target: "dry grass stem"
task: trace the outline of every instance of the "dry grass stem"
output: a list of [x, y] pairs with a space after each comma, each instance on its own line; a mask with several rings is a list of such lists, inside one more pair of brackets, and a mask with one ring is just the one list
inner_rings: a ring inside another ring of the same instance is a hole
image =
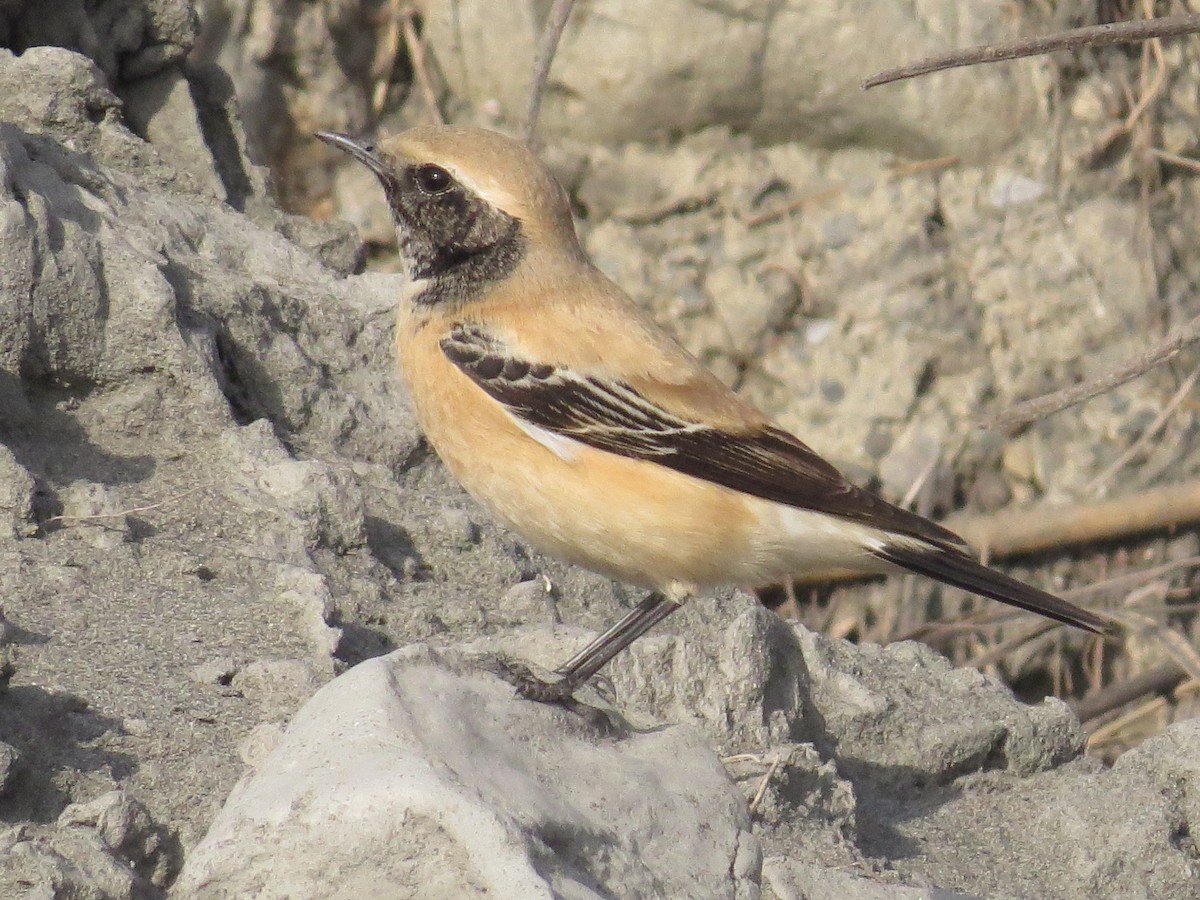
[[125, 516], [152, 511], [176, 502], [211, 486], [213, 482], [208, 482], [191, 488], [160, 501], [151, 504], [130, 508], [116, 512], [85, 515], [58, 515], [47, 518], [41, 522], [42, 527], [57, 523], [79, 522], [121, 518]]
[[891, 178], [897, 179], [956, 166], [961, 162], [961, 157], [957, 155], [947, 155], [945, 156], [908, 162], [898, 162], [892, 167]]
[[1071, 705], [1079, 720], [1086, 724], [1102, 717], [1136, 700], [1152, 694], [1159, 695], [1173, 691], [1188, 675], [1171, 659], [1150, 669], [1133, 676], [1112, 683]]
[[530, 85], [524, 128], [524, 137], [527, 142], [532, 142], [535, 134], [543, 94], [550, 69], [562, 34], [574, 4], [574, 0], [555, 0], [546, 18], [538, 43]]
[[1033, 628], [1009, 639], [998, 643], [981, 653], [967, 660], [964, 665], [979, 669], [994, 665], [999, 662], [1011, 653], [1030, 643], [1055, 629], [1064, 627], [1061, 623], [1049, 620], [1042, 620]]
[[1017, 404], [982, 426], [1013, 431], [1043, 417], [1056, 413], [1106, 392], [1138, 377], [1173, 358], [1185, 348], [1200, 341], [1200, 315], [1140, 354], [1128, 360], [1109, 372], [1094, 379]]
[[811, 204], [837, 196], [844, 190], [841, 186], [835, 186], [806, 194], [786, 203], [744, 218], [744, 224], [748, 227], [754, 227], [786, 217], [798, 211]]
[[403, 7], [404, 0], [392, 0], [385, 9], [380, 11], [381, 16], [386, 16], [383, 33], [377, 46], [372, 66], [375, 82], [372, 97], [371, 111], [374, 118], [378, 118], [384, 107], [398, 55], [402, 30], [401, 21], [405, 14]]
[[1147, 447], [1192, 390], [1200, 376], [1200, 366], [1197, 366], [1187, 377], [1176, 392], [1152, 422], [1122, 454], [1083, 489], [1084, 494], [1099, 494], [1112, 477]]
[[765, 795], [771, 781], [782, 762], [784, 757], [782, 753], [777, 753], [761, 780], [757, 790], [749, 805], [749, 810], [751, 814], [756, 812]]
[[1156, 158], [1171, 165], [1186, 169], [1194, 173], [1200, 173], [1200, 160], [1195, 159], [1166, 151], [1159, 148], [1149, 148], [1148, 152]]
[[401, 27], [406, 47], [417, 84], [431, 118], [434, 124], [444, 124], [444, 118], [439, 108], [429, 71], [423, 42], [417, 33], [415, 23], [416, 10], [410, 6], [401, 16]]
[[1083, 27], [1053, 34], [1004, 44], [982, 45], [932, 56], [909, 64], [881, 71], [865, 79], [862, 84], [864, 90], [881, 85], [953, 68], [1003, 61], [1044, 54], [1062, 50], [1074, 50], [1086, 47], [1099, 47], [1200, 33], [1200, 16], [1184, 15]]
[[1088, 749], [1094, 752], [1108, 745], [1128, 743], [1129, 738], [1124, 735], [1131, 725], [1149, 715], [1158, 714], [1166, 710], [1169, 701], [1160, 696], [1138, 706], [1096, 730], [1088, 738]]

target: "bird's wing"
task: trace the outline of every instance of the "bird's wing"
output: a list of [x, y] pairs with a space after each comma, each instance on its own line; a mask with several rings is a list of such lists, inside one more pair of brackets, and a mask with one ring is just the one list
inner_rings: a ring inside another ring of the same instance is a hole
[[[688, 414], [669, 408], [671, 404], [610, 375], [585, 373], [569, 366], [526, 359], [503, 340], [477, 324], [455, 324], [439, 343], [448, 359], [521, 423], [621, 456], [647, 461], [736, 491], [794, 507], [824, 513], [885, 531], [911, 536], [937, 547], [962, 552], [966, 545], [957, 535], [848, 483], [839, 471], [792, 435], [764, 421], [715, 424], [700, 420], [693, 397]], [[661, 395], [667, 399], [680, 392], [680, 385], [664, 386]], [[722, 411], [729, 409], [730, 396], [713, 398]]]

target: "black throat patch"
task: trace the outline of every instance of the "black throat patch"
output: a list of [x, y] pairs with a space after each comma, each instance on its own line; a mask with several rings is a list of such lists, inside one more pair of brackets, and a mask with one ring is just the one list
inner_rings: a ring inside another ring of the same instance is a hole
[[467, 300], [508, 275], [517, 267], [526, 250], [520, 220], [491, 205], [457, 182], [439, 193], [430, 194], [417, 184], [413, 168], [385, 181], [384, 187], [398, 232], [401, 256], [407, 261], [411, 278], [429, 282], [413, 299], [416, 304], [429, 305]]

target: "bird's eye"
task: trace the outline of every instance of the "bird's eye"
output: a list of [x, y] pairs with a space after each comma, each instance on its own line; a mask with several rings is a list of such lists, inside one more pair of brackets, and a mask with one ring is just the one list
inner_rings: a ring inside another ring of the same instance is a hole
[[443, 168], [432, 164], [426, 164], [416, 168], [414, 172], [414, 179], [417, 186], [423, 193], [431, 195], [439, 194], [449, 189], [453, 183], [453, 179], [449, 172]]

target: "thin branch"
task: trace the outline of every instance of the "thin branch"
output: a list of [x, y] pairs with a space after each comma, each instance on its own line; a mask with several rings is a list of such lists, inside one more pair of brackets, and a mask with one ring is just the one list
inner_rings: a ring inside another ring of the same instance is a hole
[[1186, 169], [1194, 173], [1200, 172], [1200, 160], [1187, 157], [1157, 148], [1152, 147], [1147, 149], [1151, 155], [1171, 165]]
[[1087, 751], [1094, 753], [1102, 748], [1114, 745], [1128, 745], [1132, 738], [1140, 737], [1145, 738], [1161, 730], [1165, 722], [1160, 720], [1155, 726], [1144, 726], [1137, 732], [1131, 735], [1129, 728], [1139, 721], [1153, 715], [1161, 716], [1168, 708], [1168, 700], [1161, 695], [1122, 714], [1098, 728], [1087, 737]]
[[377, 120], [383, 109], [394, 71], [399, 48], [401, 31], [400, 21], [404, 13], [401, 8], [402, 0], [391, 0], [386, 12], [386, 26], [378, 43], [372, 68], [376, 80], [372, 100], [371, 116]]
[[562, 34], [574, 4], [574, 0], [555, 0], [544, 24], [538, 43], [530, 85], [524, 131], [525, 141], [532, 142], [535, 133], [544, 87]]
[[1191, 392], [1200, 376], [1200, 366], [1197, 366], [1190, 374], [1153, 421], [1123, 453], [1083, 489], [1083, 494], [1098, 494], [1112, 477], [1148, 446], [1175, 411]]
[[749, 810], [753, 815], [757, 810], [759, 805], [765, 796], [770, 783], [776, 772], [784, 759], [784, 753], [780, 751], [776, 753], [775, 757], [762, 778], [754, 796], [749, 804]]
[[401, 26], [404, 39], [415, 78], [431, 118], [435, 124], [444, 124], [444, 118], [438, 105], [436, 95], [429, 75], [424, 43], [417, 33], [415, 23], [416, 9], [410, 6], [402, 15]]
[[1060, 627], [1065, 627], [1062, 623], [1050, 620], [1041, 620], [1033, 628], [992, 646], [987, 650], [967, 660], [963, 666], [979, 669], [998, 663], [1012, 652], [1020, 648], [1047, 633]]
[[1173, 358], [1186, 347], [1200, 341], [1200, 315], [1142, 353], [1126, 361], [1113, 370], [1092, 380], [1017, 404], [984, 424], [983, 427], [1014, 430], [1041, 418], [1063, 410], [1113, 389], [1140, 376]]
[[1187, 15], [1083, 27], [1045, 36], [1003, 44], [978, 46], [949, 52], [876, 73], [863, 81], [863, 90], [877, 86], [952, 68], [1002, 61], [1044, 54], [1060, 50], [1072, 50], [1087, 46], [1098, 47], [1200, 33], [1200, 16]]
[[1159, 695], [1169, 693], [1187, 677], [1187, 673], [1173, 660], [1168, 660], [1151, 669], [1119, 682], [1115, 682], [1073, 704], [1073, 710], [1080, 721], [1086, 723], [1148, 694]]
[[183, 499], [193, 494], [212, 486], [213, 482], [205, 482], [160, 501], [146, 505], [128, 508], [112, 513], [103, 513], [84, 515], [72, 515], [62, 514], [49, 517], [40, 523], [41, 527], [57, 523], [95, 521], [107, 519], [118, 519], [130, 515], [152, 511]]
[[837, 196], [844, 190], [841, 186], [834, 186], [802, 195], [788, 202], [745, 217], [743, 221], [747, 227], [753, 227], [782, 218], [800, 210], [810, 204]]
[[988, 547], [993, 558], [1081, 545], [1164, 529], [1183, 524], [1200, 521], [1200, 481], [1190, 481], [1156, 488], [1113, 499], [1064, 505], [1043, 504], [1031, 508], [1003, 511], [987, 516], [951, 516], [943, 524], [956, 531], [977, 548]]

